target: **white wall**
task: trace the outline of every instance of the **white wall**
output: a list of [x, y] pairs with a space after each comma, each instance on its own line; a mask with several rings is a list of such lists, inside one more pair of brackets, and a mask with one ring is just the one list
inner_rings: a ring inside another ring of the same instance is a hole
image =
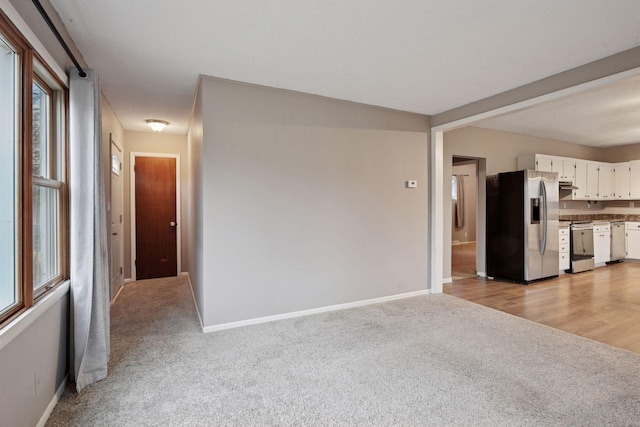
[[[194, 251], [201, 248], [202, 258], [194, 268], [202, 271], [202, 277], [192, 277], [205, 327], [214, 325], [427, 289], [428, 259], [428, 222], [427, 217], [429, 122], [427, 117], [338, 101], [320, 97], [203, 77], [199, 93], [204, 129], [200, 171], [192, 161], [193, 173], [202, 177], [201, 189], [195, 189], [195, 208], [202, 219], [202, 242], [194, 245]], [[405, 180], [418, 179], [418, 189], [405, 189]], [[194, 136], [191, 158], [198, 155], [199, 141]]]

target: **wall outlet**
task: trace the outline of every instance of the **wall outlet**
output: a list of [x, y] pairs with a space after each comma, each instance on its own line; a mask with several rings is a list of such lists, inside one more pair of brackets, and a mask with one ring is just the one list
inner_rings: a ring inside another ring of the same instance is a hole
[[415, 180], [407, 180], [405, 184], [406, 186], [406, 188], [417, 188], [417, 181]]

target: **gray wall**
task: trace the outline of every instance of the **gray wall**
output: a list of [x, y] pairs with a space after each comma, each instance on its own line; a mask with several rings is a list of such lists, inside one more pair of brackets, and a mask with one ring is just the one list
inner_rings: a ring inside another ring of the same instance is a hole
[[204, 132], [202, 105], [202, 84], [199, 83], [188, 136], [188, 150], [189, 172], [190, 176], [187, 233], [187, 255], [190, 260], [189, 267], [189, 273], [197, 308], [202, 320], [202, 315], [205, 311], [205, 280], [203, 271], [205, 262], [204, 251], [204, 240], [205, 224], [203, 220], [205, 213], [203, 207], [204, 202], [203, 179], [203, 130]]
[[631, 160], [640, 160], [640, 142], [635, 144], [625, 145], [616, 147], [606, 148], [603, 150], [604, 154], [600, 160], [613, 163], [619, 162], [623, 162]]
[[20, 334], [0, 350], [0, 422], [2, 426], [22, 427], [32, 427], [37, 424], [69, 369], [67, 360], [68, 350], [68, 320], [69, 306], [67, 293]]
[[[195, 251], [202, 247], [202, 260], [196, 261], [195, 269], [202, 271], [202, 277], [191, 277], [202, 301], [198, 303], [206, 327], [220, 324], [427, 289], [428, 267], [428, 220], [427, 216], [429, 120], [424, 116], [382, 109], [297, 93], [203, 77], [199, 94], [202, 103], [203, 131], [201, 170], [191, 171], [202, 178], [202, 189], [194, 188], [196, 216], [202, 215], [202, 228], [197, 217], [194, 223], [204, 240], [193, 245]], [[410, 179], [419, 180], [418, 189], [406, 189], [404, 182]], [[199, 151], [198, 138], [192, 137], [193, 156]]]
[[188, 218], [186, 207], [188, 203], [189, 187], [189, 178], [188, 145], [186, 136], [151, 132], [125, 131], [123, 140], [124, 150], [123, 173], [124, 249], [124, 268], [125, 278], [131, 278], [131, 196], [130, 187], [131, 183], [130, 170], [130, 153], [139, 152], [155, 154], [180, 154], [180, 162], [181, 198], [180, 202], [181, 210], [181, 249], [181, 268], [183, 272], [189, 270], [189, 258], [187, 248], [187, 235], [186, 231]]

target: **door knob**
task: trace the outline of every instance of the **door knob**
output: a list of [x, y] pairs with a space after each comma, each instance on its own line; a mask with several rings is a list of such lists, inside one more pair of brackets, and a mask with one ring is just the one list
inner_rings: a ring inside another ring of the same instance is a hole
[[172, 221], [171, 220], [170, 225], [171, 227], [175, 227], [177, 225], [176, 222]]

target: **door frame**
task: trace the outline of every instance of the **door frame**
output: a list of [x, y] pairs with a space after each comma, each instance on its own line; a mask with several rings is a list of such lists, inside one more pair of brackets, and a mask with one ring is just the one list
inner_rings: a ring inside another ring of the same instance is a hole
[[[110, 291], [110, 298], [113, 303], [115, 296], [124, 283], [124, 251], [125, 247], [124, 232], [124, 170], [123, 168], [125, 152], [123, 147], [114, 140], [112, 133], [109, 133], [110, 146], [109, 151], [110, 165], [109, 170], [110, 184], [109, 188], [110, 192], [109, 199], [109, 234], [111, 237], [113, 221], [113, 202], [114, 198], [113, 189], [113, 167], [112, 163], [113, 159], [114, 147], [121, 153], [119, 169], [120, 191], [120, 203], [122, 211], [121, 225], [120, 248], [121, 275], [121, 280], [114, 291], [112, 287], [113, 283], [113, 278], [110, 274], [110, 281], [109, 285]], [[111, 238], [109, 238], [109, 245], [110, 273], [113, 261], [113, 247]]]
[[131, 280], [135, 282], [137, 273], [136, 268], [136, 219], [135, 192], [136, 176], [134, 170], [136, 157], [168, 158], [172, 158], [176, 159], [176, 220], [177, 224], [176, 229], [176, 244], [177, 274], [181, 275], [181, 227], [182, 229], [181, 216], [180, 165], [180, 154], [174, 154], [156, 153], [130, 152], [130, 169], [129, 173], [130, 179], [130, 227], [131, 247], [130, 251], [131, 257]]

